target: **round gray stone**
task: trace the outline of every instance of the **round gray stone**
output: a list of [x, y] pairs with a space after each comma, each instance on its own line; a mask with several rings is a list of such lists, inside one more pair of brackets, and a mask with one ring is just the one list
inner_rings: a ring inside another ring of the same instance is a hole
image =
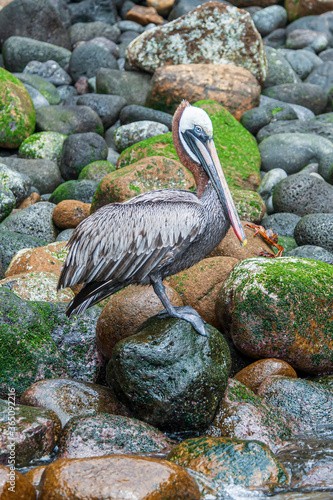
[[285, 256], [291, 256], [301, 258], [312, 259], [321, 261], [329, 264], [333, 264], [333, 252], [329, 252], [329, 251], [319, 246], [311, 245], [303, 245], [287, 252], [286, 252]]
[[318, 167], [318, 172], [325, 180], [331, 184], [333, 184], [333, 153], [324, 156], [320, 159]]
[[[288, 103], [288, 105], [296, 112], [298, 120], [307, 120], [311, 119], [315, 117], [314, 113], [309, 109], [303, 106], [297, 105], [292, 103]], [[260, 107], [272, 103], [277, 107], [285, 105], [286, 103], [277, 99], [274, 99], [261, 94], [260, 99]]]
[[39, 76], [45, 79], [51, 83], [56, 86], [63, 85], [70, 85], [72, 80], [68, 74], [55, 60], [49, 60], [45, 62], [35, 61], [30, 61], [26, 66], [23, 71], [23, 73], [30, 74], [34, 74]]
[[89, 132], [95, 132], [99, 134], [102, 134], [104, 130], [102, 122], [97, 113], [87, 106], [67, 106], [63, 105], [59, 106], [42, 107], [36, 110], [36, 131], [52, 131], [65, 134], [66, 135]]
[[59, 168], [55, 162], [45, 159], [28, 159], [8, 157], [0, 160], [10, 168], [28, 177], [32, 185], [36, 187], [41, 195], [52, 192], [61, 184], [62, 180]]
[[261, 223], [266, 229], [271, 229], [275, 232], [280, 236], [294, 238], [294, 230], [297, 224], [301, 217], [295, 214], [291, 213], [276, 213], [264, 218]]
[[126, 101], [123, 97], [115, 95], [86, 94], [85, 94], [79, 97], [77, 101], [77, 105], [83, 105], [91, 107], [100, 117], [102, 121], [104, 128], [107, 129], [115, 123], [119, 117], [120, 113], [122, 109], [126, 105]]
[[88, 41], [96, 37], [104, 37], [112, 41], [117, 42], [119, 38], [120, 34], [120, 28], [116, 25], [109, 25], [108, 23], [100, 21], [94, 22], [81, 22], [73, 24], [69, 29], [69, 34], [72, 46], [81, 41]]
[[48, 106], [50, 105], [49, 101], [36, 89], [30, 85], [25, 83], [24, 85], [28, 92], [32, 100], [35, 109], [40, 108], [38, 107]]
[[11, 260], [16, 253], [20, 250], [24, 248], [35, 248], [47, 245], [48, 242], [44, 240], [30, 235], [22, 234], [12, 231], [5, 230], [0, 223], [0, 263], [5, 270], [9, 265]]
[[276, 185], [282, 180], [288, 176], [285, 170], [279, 168], [275, 168], [267, 172], [262, 179], [261, 183], [258, 189], [258, 192], [265, 202], [271, 196]]
[[255, 135], [264, 127], [270, 123], [282, 120], [284, 121], [289, 120], [293, 120], [297, 119], [297, 115], [295, 111], [288, 104], [284, 103], [280, 106], [276, 105], [273, 103], [268, 103], [266, 105], [251, 109], [245, 112], [242, 116], [240, 121], [243, 126], [251, 133]]
[[40, 92], [47, 100], [50, 105], [55, 105], [60, 103], [60, 97], [56, 87], [45, 79], [37, 75], [28, 74], [20, 73], [16, 73], [13, 75], [20, 80], [24, 85], [26, 84], [30, 85]]
[[327, 36], [323, 33], [311, 30], [297, 29], [288, 34], [286, 42], [286, 48], [295, 49], [302, 49], [306, 47], [310, 47], [312, 49], [317, 53], [322, 51], [326, 49], [329, 45], [329, 40]]
[[[319, 57], [307, 50], [292, 50], [282, 49], [281, 52], [287, 60], [294, 70], [299, 77], [303, 80], [318, 66], [323, 63]], [[308, 83], [314, 83], [313, 81]]]
[[49, 200], [52, 204], [53, 203], [57, 204], [64, 200], [74, 200], [81, 201], [84, 203], [91, 203], [94, 195], [99, 183], [95, 181], [91, 180], [83, 180], [71, 180], [64, 183], [57, 187], [55, 191], [52, 194]]
[[68, 241], [73, 233], [75, 229], [74, 228], [72, 229], [66, 229], [60, 232], [57, 237], [56, 240], [58, 242], [64, 241]]
[[83, 168], [90, 163], [101, 160], [106, 160], [108, 155], [108, 148], [104, 139], [99, 135], [95, 133], [85, 133], [83, 134], [73, 134], [66, 138], [64, 142], [61, 156], [60, 169], [62, 175], [65, 180], [77, 179], [78, 176]]
[[96, 83], [97, 93], [117, 95], [124, 97], [128, 104], [136, 104], [144, 106], [146, 103], [147, 98], [152, 89], [151, 76], [145, 73], [136, 71], [124, 71], [101, 68], [96, 75]]
[[325, 91], [319, 86], [308, 83], [287, 83], [285, 84], [272, 86], [263, 90], [264, 95], [286, 102], [300, 105], [309, 108], [315, 114], [320, 114], [325, 110], [327, 102], [327, 96]]
[[6, 165], [0, 162], [0, 182], [3, 186], [11, 191], [15, 197], [16, 201], [16, 205], [19, 206], [23, 200], [27, 197], [29, 191], [32, 184], [30, 180], [27, 176], [16, 171], [10, 168]]
[[172, 127], [172, 122], [173, 116], [167, 113], [142, 106], [136, 105], [130, 105], [123, 107], [120, 113], [120, 124], [123, 125], [130, 123], [139, 121], [146, 120], [163, 124], [167, 126], [171, 131]]
[[278, 85], [290, 83], [290, 84], [299, 82], [300, 80], [293, 69], [289, 63], [284, 57], [283, 55], [271, 47], [266, 46], [265, 50], [267, 62], [267, 76], [265, 80], [264, 87], [265, 88], [276, 86]]
[[287, 21], [287, 13], [286, 9], [279, 5], [271, 5], [254, 13], [252, 17], [254, 23], [257, 29], [261, 35], [263, 37], [267, 35], [276, 29], [282, 28], [286, 25]]
[[90, 41], [76, 47], [73, 52], [69, 64], [69, 73], [75, 82], [81, 77], [85, 76], [88, 78], [94, 77], [100, 68], [118, 69], [116, 58], [112, 54], [109, 49], [101, 46]]
[[169, 128], [165, 125], [158, 123], [144, 120], [144, 121], [135, 122], [125, 125], [121, 126], [116, 130], [114, 138], [116, 150], [120, 152], [136, 143], [155, 136], [169, 132]]
[[319, 246], [333, 253], [333, 213], [317, 213], [307, 215], [299, 221], [295, 228], [295, 239], [298, 245], [312, 245]]
[[288, 134], [286, 133], [294, 134], [296, 133], [307, 134], [311, 133], [324, 138], [328, 140], [333, 143], [333, 123], [326, 123], [318, 121], [312, 120], [298, 120], [278, 121], [272, 122], [260, 129], [257, 135], [258, 142], [260, 142], [267, 137], [278, 134]]
[[6, 187], [2, 184], [0, 184], [0, 222], [4, 220], [11, 212], [15, 206], [16, 204], [16, 199], [12, 191]]

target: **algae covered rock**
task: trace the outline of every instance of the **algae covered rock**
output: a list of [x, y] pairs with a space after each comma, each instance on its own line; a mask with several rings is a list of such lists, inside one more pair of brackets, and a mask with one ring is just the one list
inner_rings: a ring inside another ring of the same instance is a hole
[[84, 203], [91, 203], [98, 185], [96, 181], [84, 179], [80, 180], [70, 180], [65, 182], [56, 188], [53, 192], [50, 198], [50, 202], [57, 204], [64, 200], [75, 200], [80, 201]]
[[53, 132], [41, 132], [33, 134], [22, 143], [19, 150], [19, 154], [21, 158], [34, 159], [48, 159], [60, 165], [60, 158], [64, 141], [66, 139], [66, 135]]
[[30, 301], [63, 302], [70, 302], [74, 297], [74, 293], [69, 289], [63, 289], [58, 292], [57, 289], [58, 277], [52, 272], [43, 272], [36, 271], [32, 272], [28, 272], [8, 277], [0, 281], [0, 287], [10, 288], [10, 290], [23, 299]]
[[[261, 161], [257, 143], [254, 137], [226, 110], [218, 103], [214, 101], [207, 100], [198, 102], [194, 105], [201, 108], [208, 113], [212, 121], [214, 132], [214, 140], [219, 158], [225, 174], [229, 187], [234, 188], [248, 189], [256, 191], [260, 184], [260, 178], [259, 174]], [[167, 133], [141, 142], [127, 149], [120, 156], [116, 167], [120, 168], [129, 165], [143, 158], [154, 156], [164, 156], [175, 160], [179, 160], [174, 147], [171, 133]]]
[[333, 371], [333, 324], [331, 320], [333, 295], [333, 266], [317, 261], [288, 257], [274, 259], [255, 258], [243, 261], [236, 265], [221, 289], [217, 298], [216, 313], [221, 326], [230, 334], [237, 348], [247, 355], [257, 358], [278, 358], [290, 363], [295, 369], [299, 369], [307, 373], [323, 373]]
[[89, 180], [93, 180], [99, 182], [107, 175], [115, 171], [116, 167], [110, 162], [106, 160], [101, 160], [99, 161], [95, 161], [85, 166], [81, 171], [78, 178], [80, 180], [86, 179]]
[[0, 222], [2, 222], [11, 212], [12, 211], [16, 204], [16, 199], [12, 191], [4, 185], [0, 184]]
[[207, 428], [213, 418], [217, 407], [224, 393], [230, 368], [230, 351], [222, 335], [210, 325], [206, 325], [207, 337], [199, 336], [188, 322], [172, 318], [168, 319], [160, 319], [155, 316], [143, 324], [137, 334], [120, 341], [115, 347], [107, 368], [107, 381], [113, 388], [118, 396], [134, 413], [140, 419], [163, 430], [172, 432], [191, 431], [202, 431]]
[[168, 188], [194, 190], [195, 184], [192, 174], [178, 161], [159, 156], [142, 159], [135, 163], [111, 173], [105, 176], [99, 184], [93, 199], [91, 209], [92, 213], [106, 204], [117, 202], [123, 202], [145, 192]]
[[22, 83], [10, 73], [4, 69], [0, 67], [0, 107], [1, 111], [0, 116], [0, 147], [12, 149], [19, 147], [22, 142], [33, 133], [35, 126], [35, 110], [29, 94]]
[[237, 483], [250, 489], [262, 488], [269, 489], [275, 486], [285, 486], [289, 484], [290, 478], [283, 466], [266, 445], [259, 441], [246, 441], [237, 439], [201, 437], [185, 440], [174, 448], [168, 456], [168, 459], [180, 465], [204, 474], [215, 481], [237, 485]]

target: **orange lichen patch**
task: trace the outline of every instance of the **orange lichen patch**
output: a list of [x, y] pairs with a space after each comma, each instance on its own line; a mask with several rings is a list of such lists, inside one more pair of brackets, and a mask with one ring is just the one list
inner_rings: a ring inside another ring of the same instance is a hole
[[127, 13], [125, 19], [133, 21], [143, 26], [153, 23], [157, 25], [162, 24], [165, 20], [159, 15], [154, 7], [146, 7], [139, 5], [134, 5]]
[[52, 214], [53, 221], [58, 228], [63, 229], [76, 228], [80, 222], [89, 216], [90, 212], [90, 204], [75, 200], [64, 200], [57, 204]]
[[60, 277], [60, 271], [65, 259], [67, 255], [66, 242], [56, 242], [46, 246], [34, 248], [23, 249], [16, 253], [13, 258], [5, 274], [6, 278], [23, 273], [32, 272], [34, 271], [52, 273]]
[[19, 206], [18, 209], [21, 210], [26, 208], [40, 201], [41, 199], [40, 195], [36, 192], [34, 192], [26, 198]]
[[297, 375], [294, 369], [285, 361], [273, 358], [259, 360], [246, 367], [236, 374], [234, 378], [245, 385], [255, 393], [259, 387], [262, 382], [268, 377], [272, 375], [283, 375], [289, 377], [297, 378]]

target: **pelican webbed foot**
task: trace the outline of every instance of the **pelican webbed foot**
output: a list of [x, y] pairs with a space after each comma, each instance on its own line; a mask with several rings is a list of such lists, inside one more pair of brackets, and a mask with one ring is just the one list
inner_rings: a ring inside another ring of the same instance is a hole
[[196, 331], [196, 332], [202, 336], [207, 337], [207, 334], [205, 328], [205, 322], [197, 312], [192, 307], [188, 306], [182, 307], [173, 307], [173, 310], [169, 312], [165, 309], [158, 314], [159, 318], [173, 317], [184, 320], [190, 323]]

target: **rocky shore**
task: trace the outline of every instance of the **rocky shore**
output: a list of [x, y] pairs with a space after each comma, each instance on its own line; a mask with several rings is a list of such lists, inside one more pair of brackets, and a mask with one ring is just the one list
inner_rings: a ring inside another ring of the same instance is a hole
[[[275, 499], [326, 500], [333, 496], [333, 1], [286, 0], [284, 5], [273, 0], [223, 0], [204, 3], [200, 0], [80, 0], [4, 0], [0, 2], [0, 420], [0, 500], [111, 499], [261, 499], [273, 494]], [[171, 188], [195, 191], [194, 176], [180, 163], [172, 139], [172, 115], [183, 98], [207, 112], [212, 120], [216, 148], [249, 243], [242, 249], [231, 228], [219, 245], [198, 264], [165, 280], [167, 295], [174, 306], [190, 305], [205, 319], [208, 337], [200, 337], [187, 321], [157, 317], [163, 307], [151, 287], [129, 286], [76, 318], [68, 319], [64, 310], [81, 287], [56, 290], [70, 235], [83, 219], [109, 203], [123, 202], [147, 191]], [[284, 255], [268, 259], [267, 254], [277, 252], [275, 232]], [[255, 225], [263, 226], [255, 236]]]

